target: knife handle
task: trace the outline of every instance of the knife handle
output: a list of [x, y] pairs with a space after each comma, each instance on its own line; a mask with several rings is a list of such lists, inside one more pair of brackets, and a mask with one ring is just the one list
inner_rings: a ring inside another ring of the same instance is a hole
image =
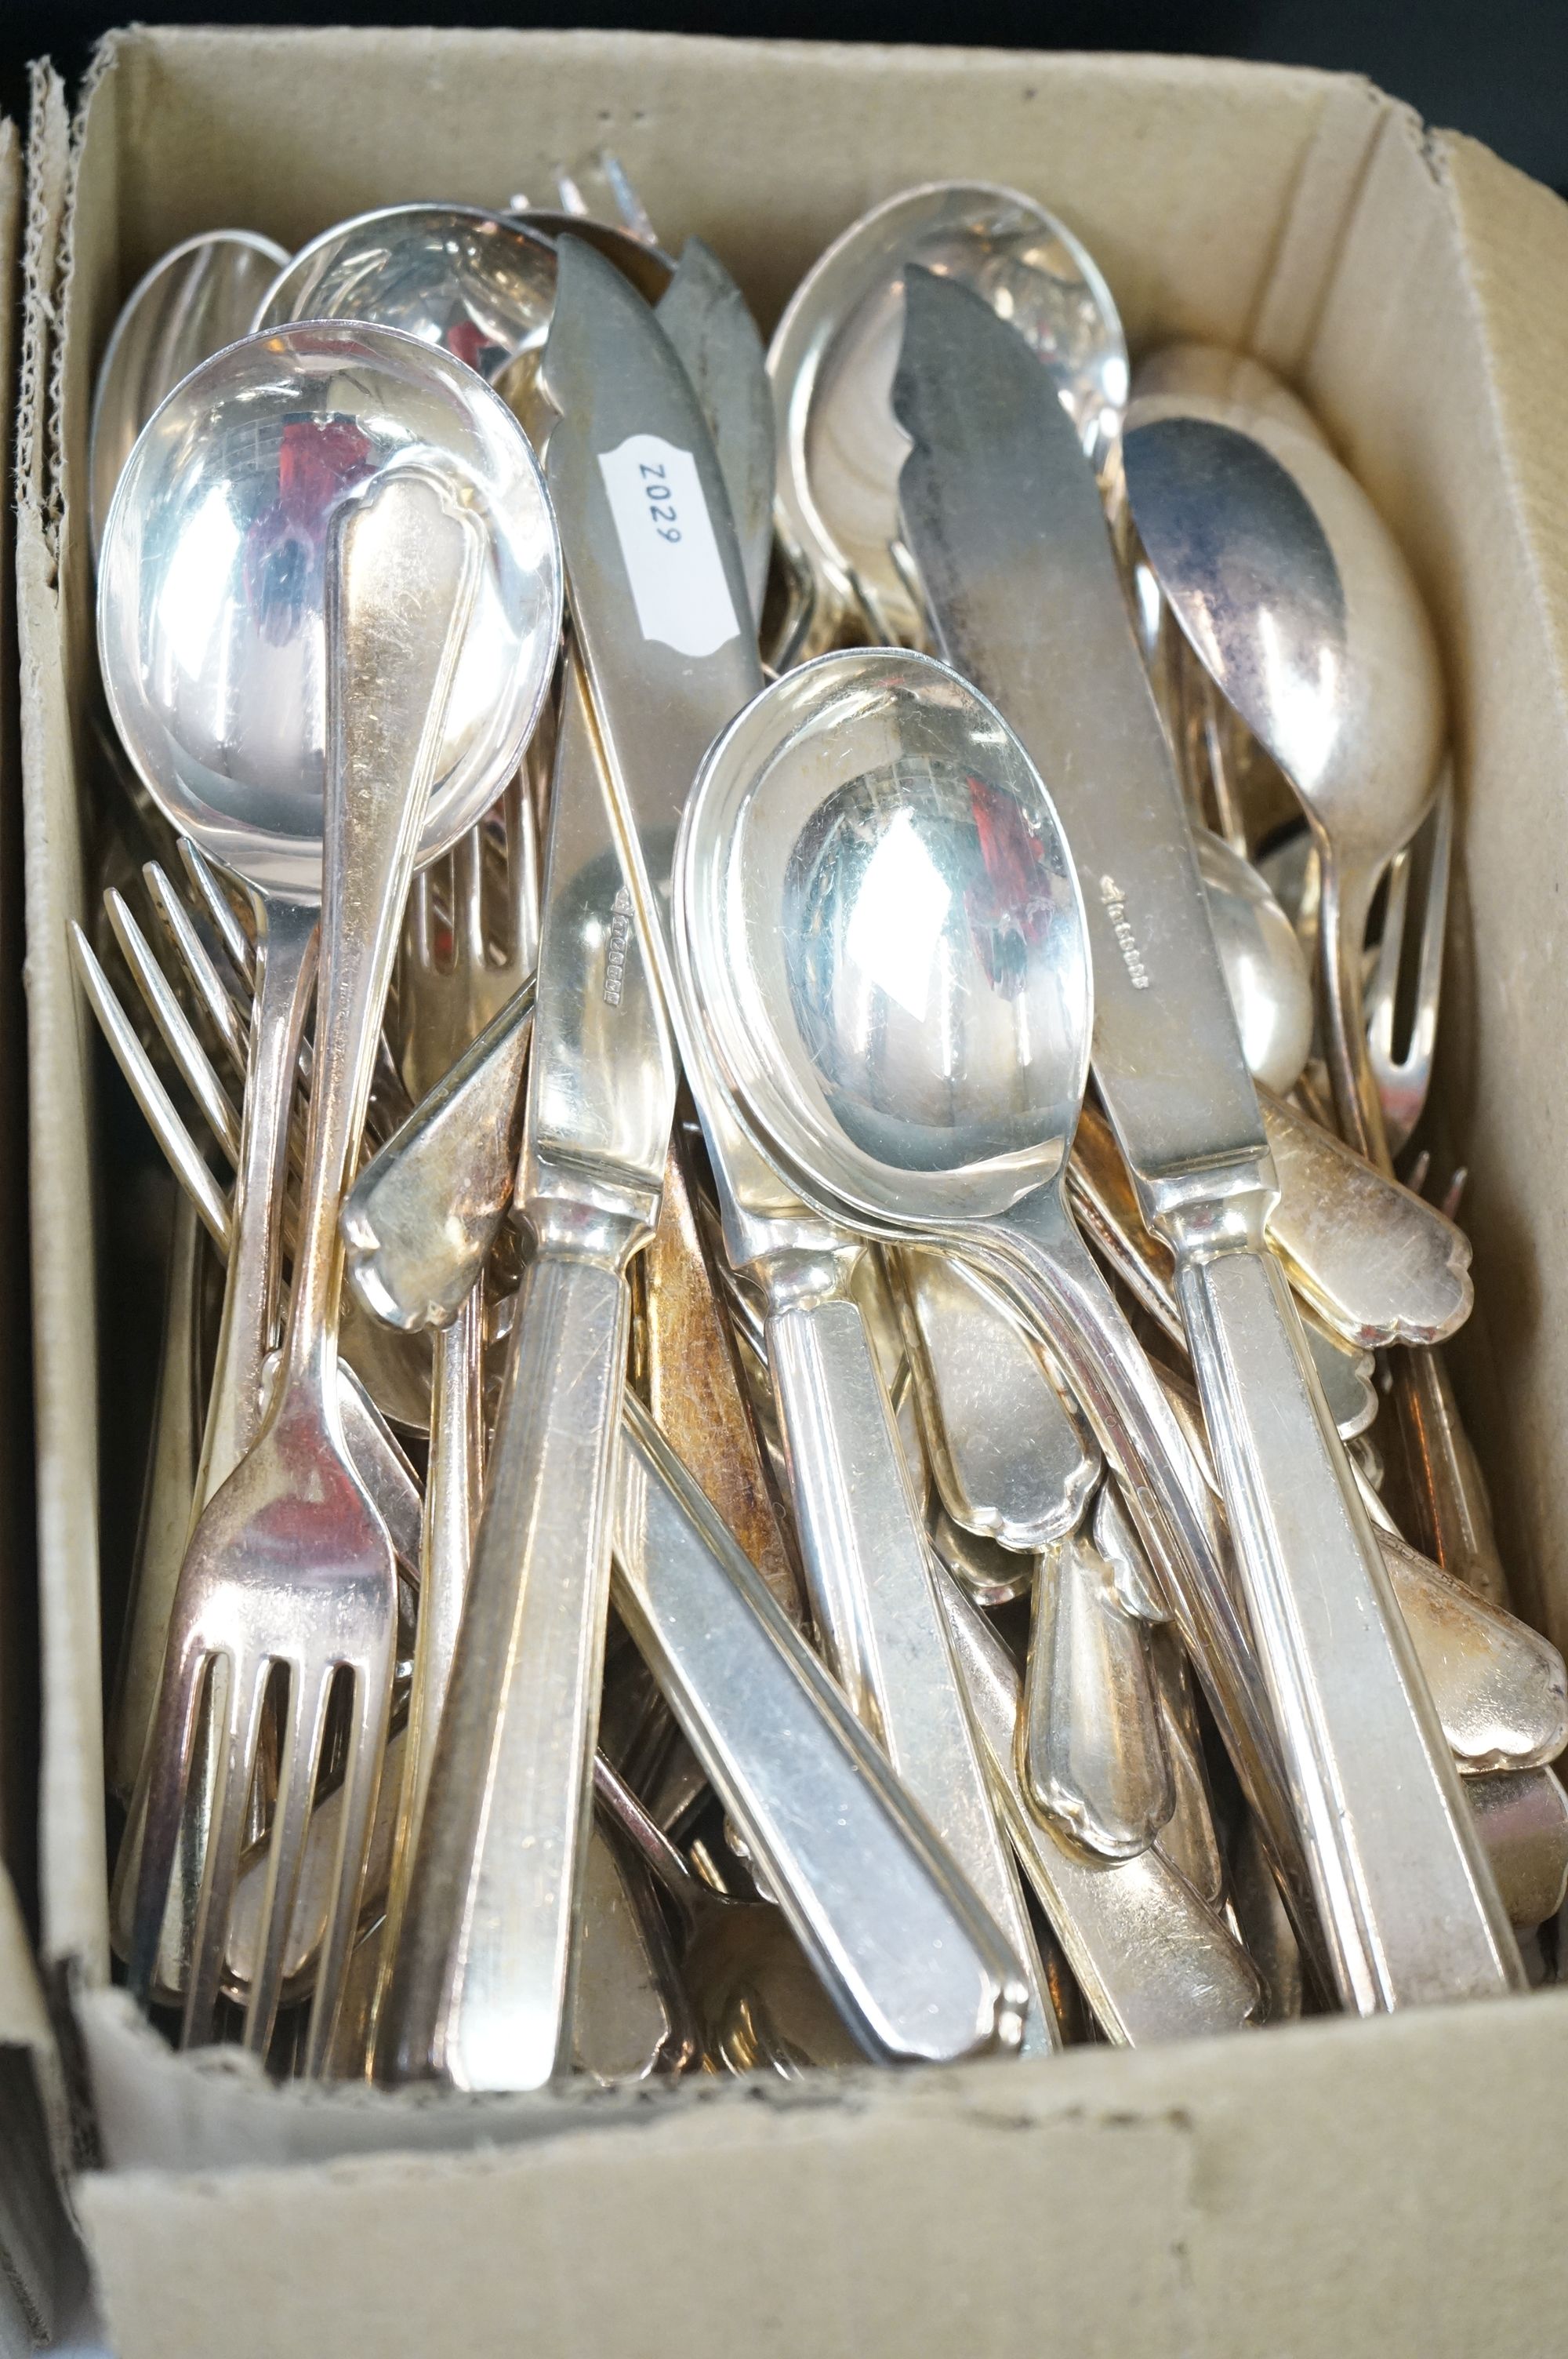
[[960, 1244], [1002, 1279], [1035, 1326], [1093, 1428], [1176, 1618], [1183, 1639], [1205, 1683], [1227, 1746], [1265, 1837], [1304, 1950], [1326, 1966], [1290, 1788], [1267, 1699], [1232, 1591], [1226, 1549], [1210, 1493], [1155, 1371], [1077, 1230], [1057, 1181], [1021, 1199], [1001, 1219], [965, 1229]]
[[631, 1313], [624, 1263], [647, 1230], [590, 1257], [542, 1245], [524, 1273], [482, 1510], [408, 1891], [404, 1941], [390, 1993], [387, 2045], [398, 2078], [436, 2070], [468, 2089], [522, 2090], [541, 2086], [569, 2061], [573, 1969], [573, 1895], [584, 1868], [608, 1603], [613, 1481]]
[[1228, 1209], [1231, 1227], [1216, 1246], [1204, 1228], [1175, 1236], [1177, 1293], [1230, 1526], [1259, 1660], [1292, 1777], [1295, 1805], [1343, 2001], [1361, 2013], [1524, 1987], [1519, 1953], [1368, 1521], [1312, 1367], [1281, 1269], [1250, 1228], [1250, 1201]]
[[752, 1266], [764, 1288], [766, 1350], [777, 1402], [805, 1571], [825, 1655], [860, 1722], [879, 1736], [895, 1770], [939, 1833], [1025, 1968], [1031, 1987], [1022, 2052], [1048, 2052], [1060, 2043], [1022, 1891], [961, 1689], [903, 1453], [850, 1279], [862, 1247], [857, 1241], [823, 1253], [781, 1253]]
[[787, 1917], [864, 2051], [879, 2061], [947, 2060], [1017, 2044], [1024, 1990], [1018, 1967], [995, 1926], [705, 1496], [638, 1402], [629, 1397], [618, 1481], [615, 1594], [622, 1614], [727, 1809], [741, 1827]]

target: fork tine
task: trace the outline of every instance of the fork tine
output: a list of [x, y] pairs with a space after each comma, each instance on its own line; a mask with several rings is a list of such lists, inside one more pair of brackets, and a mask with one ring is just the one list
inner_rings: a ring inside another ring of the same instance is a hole
[[125, 961], [176, 1066], [231, 1162], [237, 1165], [240, 1143], [240, 1118], [178, 998], [162, 972], [121, 893], [112, 886], [103, 895], [103, 905]]
[[461, 837], [453, 851], [452, 919], [454, 966], [460, 970], [483, 969], [487, 957], [483, 902], [483, 826], [478, 823]]
[[305, 2070], [311, 2077], [319, 2077], [328, 2066], [357, 1931], [361, 1898], [383, 1766], [391, 1685], [389, 1661], [385, 1676], [367, 1666], [358, 1666], [353, 1675], [353, 1717], [342, 1781], [340, 1833], [332, 1883], [334, 1899], [319, 1961], [307, 2042]]
[[1393, 1027], [1407, 925], [1411, 855], [1408, 843], [1393, 857], [1388, 872], [1382, 931], [1374, 971], [1367, 989], [1365, 1004], [1369, 1048], [1386, 1065], [1393, 1062]]
[[201, 940], [180, 895], [175, 889], [160, 862], [148, 861], [142, 871], [150, 899], [174, 953], [235, 1069], [243, 1078], [246, 1061], [250, 999], [247, 992], [242, 1002], [237, 987], [227, 983]]
[[182, 2033], [185, 2046], [204, 2045], [212, 2038], [231, 1913], [243, 1842], [270, 1668], [265, 1658], [246, 1664], [229, 1657], [223, 1739], [217, 1745], [207, 1817], [208, 1836], [194, 1922]]
[[141, 1855], [128, 1962], [128, 1982], [133, 1994], [145, 2006], [155, 1988], [165, 1914], [173, 1876], [195, 1739], [196, 1719], [205, 1675], [212, 1656], [197, 1629], [172, 1626], [152, 1730], [142, 1767], [146, 1798]]
[[406, 910], [405, 947], [415, 964], [422, 970], [428, 970], [434, 965], [434, 912], [429, 868], [417, 872], [411, 885]]
[[234, 974], [248, 992], [254, 989], [255, 965], [254, 948], [222, 886], [217, 868], [190, 839], [181, 836], [178, 842], [178, 852], [189, 880], [231, 962]]
[[600, 149], [597, 160], [616, 204], [622, 223], [630, 233], [650, 245], [656, 245], [657, 239], [654, 226], [633, 183], [618, 156], [609, 149]]
[[230, 1231], [229, 1201], [196, 1145], [111, 986], [81, 925], [70, 921], [70, 936], [79, 977], [98, 1024], [138, 1105], [174, 1170], [220, 1249], [227, 1254]]
[[265, 1931], [247, 2002], [243, 2041], [254, 2051], [265, 2056], [276, 2024], [332, 1680], [333, 1666], [296, 1662], [290, 1666], [289, 1693], [268, 1852], [267, 1875], [260, 1916]]

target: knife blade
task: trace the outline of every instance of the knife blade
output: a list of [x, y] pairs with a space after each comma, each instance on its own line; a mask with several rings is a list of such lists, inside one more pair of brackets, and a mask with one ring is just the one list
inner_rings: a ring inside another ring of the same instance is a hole
[[1095, 1074], [1150, 1223], [1173, 1248], [1177, 1288], [1260, 1658], [1342, 1999], [1360, 2011], [1521, 1986], [1519, 1958], [1349, 1468], [1322, 1397], [1287, 1288], [1262, 1234], [1275, 1179], [1208, 919], [1179, 788], [1137, 647], [1095, 482], [1048, 377], [1014, 330], [961, 285], [912, 269], [893, 408], [914, 444], [901, 476], [901, 516], [945, 656], [996, 701], [1027, 748], [1061, 812], [1085, 891], [1095, 967]]
[[762, 1284], [804, 1566], [826, 1652], [859, 1717], [872, 1728], [1027, 1973], [1031, 1990], [1024, 2052], [1054, 2048], [1058, 2037], [1026, 1909], [957, 1676], [903, 1452], [849, 1283], [862, 1244], [807, 1211], [741, 1132], [680, 1004], [668, 934], [668, 881], [679, 817], [708, 745], [763, 685], [738, 541], [715, 452], [690, 383], [652, 312], [597, 254], [563, 237], [556, 303], [540, 382], [556, 412], [544, 462], [561, 534], [573, 619], [582, 647], [644, 951], [655, 968], [709, 1148], [731, 1258]]

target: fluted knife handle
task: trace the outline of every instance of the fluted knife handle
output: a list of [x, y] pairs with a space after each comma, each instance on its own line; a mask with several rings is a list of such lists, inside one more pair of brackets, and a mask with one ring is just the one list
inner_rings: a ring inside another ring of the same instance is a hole
[[1295, 1787], [1296, 1809], [1343, 1998], [1361, 2013], [1523, 1987], [1519, 1953], [1359, 1496], [1312, 1367], [1282, 1273], [1260, 1242], [1209, 1248], [1176, 1235], [1176, 1288], [1230, 1525], [1260, 1661]]

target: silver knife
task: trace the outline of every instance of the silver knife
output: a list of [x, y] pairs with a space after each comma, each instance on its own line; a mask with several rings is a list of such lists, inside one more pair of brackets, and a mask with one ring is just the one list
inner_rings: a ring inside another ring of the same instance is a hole
[[1234, 1538], [1245, 1597], [1342, 1998], [1360, 2012], [1522, 1987], [1519, 1957], [1346, 1457], [1324, 1403], [1285, 1282], [1262, 1234], [1275, 1177], [1215, 946], [1180, 791], [1133, 635], [1096, 484], [1048, 376], [1014, 331], [957, 283], [912, 269], [894, 409], [914, 444], [900, 483], [903, 523], [946, 657], [990, 695], [1018, 732], [1060, 810], [1082, 882], [1095, 964], [1095, 1075], [1150, 1223], [1175, 1255], [1176, 1288]]
[[582, 691], [568, 682], [553, 781], [542, 932], [516, 1208], [535, 1244], [522, 1285], [466, 1598], [409, 1886], [404, 1940], [388, 1999], [388, 2042], [400, 2077], [431, 2071], [466, 2089], [528, 2090], [569, 2068], [576, 1956], [574, 1900], [586, 1864], [609, 1587], [613, 1492], [630, 1321], [626, 1268], [656, 1223], [678, 1073], [644, 964], [628, 955], [634, 922]]
[[708, 1144], [731, 1260], [762, 1284], [803, 1558], [826, 1652], [858, 1715], [879, 1734], [894, 1765], [1024, 1966], [1032, 1986], [1024, 2050], [1055, 2046], [1056, 2029], [1020, 1886], [959, 1686], [901, 1448], [849, 1283], [861, 1245], [806, 1211], [739, 1131], [678, 1001], [667, 929], [668, 880], [680, 814], [708, 743], [763, 685], [739, 546], [715, 452], [688, 379], [652, 313], [599, 255], [563, 237], [556, 305], [540, 383], [557, 411], [544, 462], [562, 537], [573, 615], [588, 671], [644, 951], [655, 968]]
[[[531, 977], [360, 1174], [341, 1214], [349, 1280], [368, 1310], [393, 1326], [443, 1328], [456, 1317], [477, 1282], [511, 1197], [517, 1162], [521, 1087], [534, 1000]], [[761, 337], [736, 284], [706, 246], [692, 238], [655, 310], [696, 392], [710, 429], [736, 523], [753, 615], [759, 616], [771, 551], [774, 440], [771, 393]]]

